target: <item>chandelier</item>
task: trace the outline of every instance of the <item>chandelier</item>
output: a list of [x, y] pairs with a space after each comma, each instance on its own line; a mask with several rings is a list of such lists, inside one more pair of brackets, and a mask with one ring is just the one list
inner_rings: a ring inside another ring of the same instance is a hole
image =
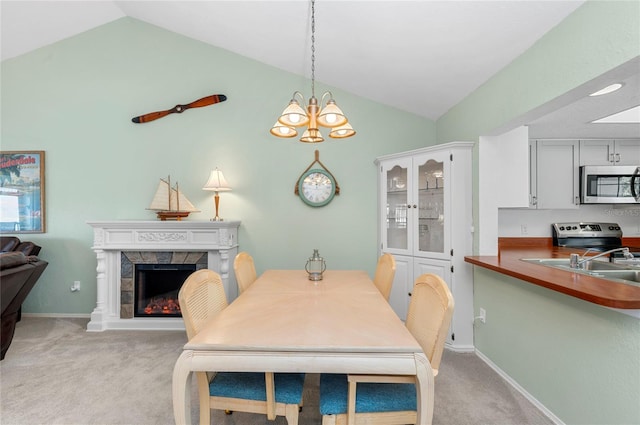
[[353, 136], [356, 132], [348, 122], [347, 118], [337, 105], [330, 90], [323, 94], [319, 104], [315, 94], [315, 0], [311, 0], [311, 93], [306, 112], [300, 105], [305, 103], [304, 97], [299, 91], [295, 91], [288, 105], [269, 132], [275, 136], [283, 138], [292, 138], [298, 135], [297, 127], [308, 126], [300, 138], [300, 142], [311, 143], [317, 143], [325, 141], [318, 128], [320, 126], [329, 128], [329, 138], [345, 138]]

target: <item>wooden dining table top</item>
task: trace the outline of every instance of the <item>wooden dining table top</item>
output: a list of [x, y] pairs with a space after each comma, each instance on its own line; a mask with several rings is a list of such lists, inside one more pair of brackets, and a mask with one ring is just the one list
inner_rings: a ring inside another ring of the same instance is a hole
[[415, 353], [423, 350], [377, 289], [365, 271], [343, 270], [329, 270], [324, 272], [322, 281], [310, 281], [305, 270], [267, 270], [232, 303], [216, 316], [193, 338], [185, 346], [185, 350], [217, 350], [336, 352]]

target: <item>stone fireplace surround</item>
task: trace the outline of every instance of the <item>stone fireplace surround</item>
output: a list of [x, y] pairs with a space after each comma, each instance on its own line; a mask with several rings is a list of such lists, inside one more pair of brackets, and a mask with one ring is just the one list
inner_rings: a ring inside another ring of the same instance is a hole
[[190, 221], [101, 221], [87, 223], [94, 228], [94, 244], [92, 248], [97, 256], [97, 303], [87, 327], [87, 331], [102, 331], [110, 329], [129, 330], [185, 330], [182, 318], [168, 317], [133, 317], [132, 308], [128, 301], [131, 297], [134, 283], [129, 271], [136, 264], [172, 263], [195, 264], [197, 269], [208, 268], [221, 274], [229, 303], [237, 297], [237, 286], [233, 270], [232, 263], [238, 251], [237, 233], [240, 222]]

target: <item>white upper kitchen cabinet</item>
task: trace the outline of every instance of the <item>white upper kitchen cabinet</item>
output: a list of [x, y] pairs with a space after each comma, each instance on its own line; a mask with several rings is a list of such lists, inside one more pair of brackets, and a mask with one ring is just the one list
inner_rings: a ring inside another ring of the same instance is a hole
[[471, 266], [464, 262], [464, 255], [471, 255], [473, 239], [472, 230], [472, 149], [475, 143], [463, 142], [453, 142], [401, 153], [388, 155], [376, 159], [379, 173], [378, 188], [379, 254], [392, 253], [396, 260], [396, 272], [389, 301], [401, 320], [405, 319], [415, 279], [423, 273], [437, 274], [447, 282], [455, 301], [454, 317], [446, 343], [452, 348], [462, 351], [473, 350], [473, 279]]
[[540, 209], [577, 209], [579, 205], [579, 151], [580, 145], [578, 140], [530, 140], [530, 207]]
[[640, 139], [621, 139], [619, 140], [580, 140], [580, 165], [640, 165]]

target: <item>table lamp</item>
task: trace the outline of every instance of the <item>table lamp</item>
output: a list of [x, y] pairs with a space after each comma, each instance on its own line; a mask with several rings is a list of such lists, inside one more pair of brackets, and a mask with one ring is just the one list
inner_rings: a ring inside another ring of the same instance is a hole
[[214, 201], [215, 203], [215, 217], [210, 220], [212, 221], [223, 221], [223, 219], [219, 217], [219, 191], [230, 191], [231, 189], [228, 183], [224, 177], [222, 172], [216, 167], [216, 169], [212, 171], [207, 182], [204, 184], [203, 190], [215, 191]]

